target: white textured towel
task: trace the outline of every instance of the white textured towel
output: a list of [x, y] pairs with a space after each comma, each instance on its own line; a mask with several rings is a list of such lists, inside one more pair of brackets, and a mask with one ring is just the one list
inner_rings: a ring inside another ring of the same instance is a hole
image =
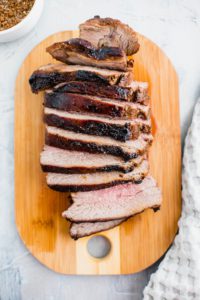
[[151, 276], [150, 281], [144, 292], [144, 300], [184, 300], [195, 299], [200, 300], [200, 98], [196, 105], [192, 122], [187, 135], [185, 145], [183, 161], [182, 186], [182, 198], [183, 200], [182, 215], [179, 221], [179, 232], [171, 248], [160, 265], [156, 273]]

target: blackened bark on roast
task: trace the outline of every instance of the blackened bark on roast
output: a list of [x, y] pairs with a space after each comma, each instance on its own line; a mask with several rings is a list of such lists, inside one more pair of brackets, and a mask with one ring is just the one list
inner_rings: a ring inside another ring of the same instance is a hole
[[136, 138], [139, 136], [139, 125], [137, 124], [131, 125], [131, 124], [127, 122], [123, 125], [115, 124], [104, 123], [103, 121], [97, 120], [81, 120], [76, 119], [74, 120], [52, 114], [44, 114], [44, 121], [47, 125], [64, 129], [86, 134], [101, 136], [107, 136], [112, 138], [116, 140], [122, 141], [124, 142], [131, 139]]
[[127, 161], [133, 158], [135, 158], [144, 153], [138, 153], [134, 152], [130, 153], [126, 152], [120, 147], [113, 145], [108, 146], [108, 145], [100, 145], [91, 142], [87, 142], [87, 139], [85, 142], [78, 140], [74, 140], [66, 139], [63, 137], [55, 135], [51, 133], [46, 133], [45, 140], [47, 145], [53, 146], [56, 147], [63, 149], [73, 150], [86, 152], [93, 153], [103, 153], [110, 154], [121, 157], [126, 161]]
[[122, 166], [119, 165], [107, 166], [96, 168], [91, 169], [83, 167], [69, 168], [55, 166], [49, 165], [41, 165], [43, 172], [47, 173], [51, 173], [70, 174], [84, 174], [100, 172], [108, 172], [117, 171], [121, 172], [125, 174], [131, 172], [134, 168], [134, 162], [133, 164], [126, 167], [122, 165]]
[[[83, 186], [85, 185], [80, 186], [74, 185], [75, 186], [69, 185], [71, 186], [64, 186], [51, 184], [53, 185], [48, 184], [49, 187], [54, 190], [60, 192], [83, 192], [102, 189], [107, 188], [118, 185], [123, 184], [130, 182], [132, 182], [136, 184], [140, 184], [143, 180], [145, 177], [144, 173], [143, 175], [142, 173], [140, 179], [134, 180], [135, 179], [125, 180], [117, 180], [112, 182], [99, 184], [97, 185], [92, 185]], [[104, 221], [103, 219], [102, 221]]]
[[87, 71], [81, 70], [78, 71], [69, 73], [66, 73], [52, 72], [48, 74], [40, 72], [35, 71], [31, 76], [29, 80], [30, 85], [33, 93], [36, 93], [53, 87], [60, 83], [71, 81], [89, 81], [94, 82], [100, 84], [108, 85], [109, 84], [109, 80], [101, 76]]
[[83, 94], [101, 97], [105, 98], [116, 99], [126, 101], [133, 101], [137, 99], [137, 92], [133, 91], [130, 87], [121, 87], [116, 85], [108, 86], [110, 85], [104, 86], [106, 85], [99, 84], [92, 82], [85, 82], [71, 81], [73, 82], [62, 83], [53, 88], [53, 91], [59, 93], [66, 93], [66, 92], [70, 93]]
[[136, 104], [135, 106], [130, 103], [126, 102], [116, 101], [109, 99], [102, 98], [86, 95], [77, 94], [69, 93], [58, 93], [51, 91], [46, 91], [44, 99], [44, 104], [46, 107], [53, 108], [66, 111], [73, 112], [94, 113], [94, 114], [107, 116], [115, 118], [120, 118], [129, 119], [136, 118], [147, 119], [149, 115], [149, 110], [143, 110], [144, 107]]

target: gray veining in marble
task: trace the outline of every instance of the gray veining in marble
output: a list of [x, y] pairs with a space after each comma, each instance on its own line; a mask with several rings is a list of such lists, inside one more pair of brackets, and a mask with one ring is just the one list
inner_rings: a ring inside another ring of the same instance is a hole
[[66, 299], [73, 300], [138, 300], [142, 299], [142, 291], [149, 279], [150, 273], [156, 270], [157, 264], [139, 274], [124, 276], [65, 276], [57, 274], [49, 270], [36, 261], [28, 252], [19, 238], [16, 230], [14, 216], [14, 191], [13, 128], [14, 106], [14, 84], [17, 72], [26, 55], [36, 44], [47, 36], [58, 31], [76, 29], [79, 23], [86, 19], [95, 15], [109, 16], [118, 18], [132, 26], [139, 32], [147, 36], [159, 45], [166, 53], [172, 61], [178, 73], [180, 84], [180, 104], [182, 137], [183, 139], [191, 117], [195, 101], [200, 93], [200, 0], [192, 0], [103, 0], [99, 1], [93, 0], [46, 0], [45, 11], [37, 27], [27, 36], [22, 39], [9, 44], [0, 44], [0, 300], [62, 300]]

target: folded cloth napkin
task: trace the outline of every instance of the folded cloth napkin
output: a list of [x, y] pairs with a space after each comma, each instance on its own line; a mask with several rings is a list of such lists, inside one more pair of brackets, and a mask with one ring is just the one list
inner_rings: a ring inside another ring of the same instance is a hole
[[187, 134], [185, 145], [183, 161], [182, 186], [182, 214], [179, 223], [179, 232], [175, 239], [173, 244], [163, 260], [155, 274], [152, 275], [148, 284], [144, 291], [144, 300], [179, 300], [200, 299], [200, 100], [199, 98], [195, 108], [192, 122]]

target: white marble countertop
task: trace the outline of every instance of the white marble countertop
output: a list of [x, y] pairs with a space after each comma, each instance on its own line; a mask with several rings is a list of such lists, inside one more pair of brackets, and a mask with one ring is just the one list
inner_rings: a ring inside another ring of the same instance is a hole
[[142, 291], [148, 280], [151, 273], [156, 269], [156, 265], [139, 274], [124, 276], [65, 276], [57, 274], [49, 270], [36, 261], [25, 248], [18, 236], [14, 219], [14, 212], [13, 131], [14, 103], [14, 85], [17, 72], [26, 55], [36, 44], [47, 36], [58, 31], [76, 29], [79, 23], [88, 18], [98, 14], [102, 16], [110, 16], [120, 19], [151, 39], [162, 48], [172, 61], [178, 73], [180, 85], [180, 103], [182, 138], [184, 137], [191, 118], [194, 104], [200, 93], [200, 0], [194, 0], [105, 0], [98, 1], [87, 0], [46, 0], [44, 13], [38, 25], [29, 35], [18, 41], [7, 44], [0, 44], [0, 181], [0, 300], [62, 300], [66, 299], [73, 300], [107, 300], [127, 300], [131, 299], [138, 300], [142, 299]]

